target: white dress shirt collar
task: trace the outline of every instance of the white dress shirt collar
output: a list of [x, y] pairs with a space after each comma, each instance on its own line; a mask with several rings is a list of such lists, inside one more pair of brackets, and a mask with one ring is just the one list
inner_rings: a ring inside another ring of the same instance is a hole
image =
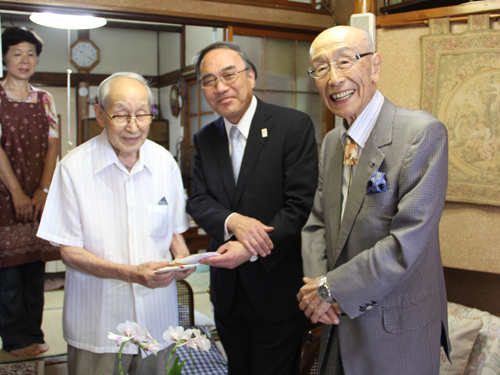
[[[344, 133], [346, 133], [357, 143], [359, 147], [364, 148], [366, 142], [375, 124], [381, 110], [384, 100], [384, 96], [377, 90], [365, 109], [363, 111], [359, 117], [355, 120], [347, 130], [345, 128], [345, 120], [342, 129], [342, 139], [344, 145], [345, 143], [345, 137]], [[357, 157], [360, 157], [359, 152]]]
[[132, 175], [141, 171], [145, 168], [153, 175], [153, 172], [155, 163], [153, 161], [152, 156], [148, 149], [143, 144], [139, 150], [139, 155], [137, 160], [132, 169], [128, 171], [118, 158], [114, 149], [107, 136], [106, 130], [105, 128], [97, 138], [96, 147], [96, 151], [94, 154], [94, 176], [110, 165], [114, 164], [121, 170]]

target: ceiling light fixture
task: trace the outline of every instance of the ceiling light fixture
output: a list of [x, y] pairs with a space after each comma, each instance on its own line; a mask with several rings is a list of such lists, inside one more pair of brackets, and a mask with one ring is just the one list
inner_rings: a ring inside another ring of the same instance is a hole
[[64, 14], [42, 13], [32, 13], [30, 17], [31, 21], [37, 24], [49, 27], [63, 29], [92, 29], [101, 27], [106, 24], [106, 19], [99, 17], [88, 16], [70, 15]]

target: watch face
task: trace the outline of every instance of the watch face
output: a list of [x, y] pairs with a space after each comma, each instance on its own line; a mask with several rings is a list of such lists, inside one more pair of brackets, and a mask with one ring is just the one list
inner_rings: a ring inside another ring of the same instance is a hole
[[80, 67], [89, 67], [93, 65], [96, 60], [97, 62], [98, 56], [98, 51], [92, 43], [83, 41], [73, 47], [72, 52], [72, 60]]
[[321, 300], [325, 301], [330, 299], [330, 293], [328, 293], [327, 286], [326, 288], [325, 284], [323, 284], [319, 286], [318, 290], [318, 294]]

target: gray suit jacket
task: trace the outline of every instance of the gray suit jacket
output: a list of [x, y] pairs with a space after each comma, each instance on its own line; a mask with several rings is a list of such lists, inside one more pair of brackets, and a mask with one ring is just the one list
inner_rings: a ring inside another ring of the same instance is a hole
[[[341, 222], [343, 149], [339, 127], [328, 133], [323, 142], [319, 164], [319, 182], [312, 211], [302, 234], [302, 251], [305, 275], [311, 277], [327, 275], [328, 285], [344, 313], [338, 327], [324, 326], [323, 340], [330, 334], [330, 329], [339, 329], [341, 357], [346, 375], [372, 374], [397, 375], [426, 375], [439, 373], [439, 350], [441, 343], [448, 351], [446, 293], [439, 246], [438, 224], [443, 210], [447, 186], [448, 155], [446, 127], [428, 112], [410, 110], [397, 107], [385, 99], [380, 115], [365, 145], [352, 181], [344, 215]], [[377, 170], [385, 173], [388, 189], [385, 193], [367, 194], [367, 184], [370, 177]]]

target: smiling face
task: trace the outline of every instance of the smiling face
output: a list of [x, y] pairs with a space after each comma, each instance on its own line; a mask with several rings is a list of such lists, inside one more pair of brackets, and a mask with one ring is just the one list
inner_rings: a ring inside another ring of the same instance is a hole
[[[340, 72], [332, 65], [329, 73], [323, 78], [314, 80], [325, 104], [335, 115], [345, 119], [350, 126], [367, 106], [377, 89], [377, 83], [379, 79], [381, 59], [378, 52], [355, 61], [354, 65], [349, 70]], [[324, 31], [315, 39], [311, 46], [310, 53], [311, 65], [315, 67], [323, 63], [331, 63], [342, 57], [349, 57], [368, 52], [368, 48], [363, 31], [359, 29], [345, 26], [337, 26]]]
[[109, 140], [120, 160], [131, 155], [137, 157], [139, 149], [144, 143], [147, 137], [149, 129], [149, 125], [145, 126], [138, 126], [135, 120], [131, 120], [127, 126], [121, 128], [114, 126], [110, 117], [117, 115], [124, 115], [135, 116], [139, 114], [150, 114], [149, 95], [147, 87], [141, 82], [135, 79], [126, 77], [118, 77], [111, 81], [105, 113], [101, 105], [95, 105], [96, 119], [101, 126], [106, 128], [106, 132]]
[[[239, 74], [234, 82], [228, 85], [218, 80], [214, 88], [204, 88], [203, 91], [208, 104], [215, 112], [224, 117], [229, 121], [234, 124], [238, 123], [245, 113], [250, 105], [253, 94], [253, 88], [255, 85], [255, 75], [252, 70], [248, 70]], [[204, 56], [200, 66], [200, 77], [205, 77], [211, 75], [217, 78], [223, 73], [227, 71], [238, 71], [245, 69], [245, 65], [239, 54], [235, 51], [224, 48], [218, 48], [209, 52]]]
[[37, 57], [35, 45], [28, 42], [22, 42], [15, 45], [12, 45], [3, 57], [4, 63], [7, 69], [7, 75], [13, 78], [24, 80], [28, 80], [35, 72], [38, 57]]

